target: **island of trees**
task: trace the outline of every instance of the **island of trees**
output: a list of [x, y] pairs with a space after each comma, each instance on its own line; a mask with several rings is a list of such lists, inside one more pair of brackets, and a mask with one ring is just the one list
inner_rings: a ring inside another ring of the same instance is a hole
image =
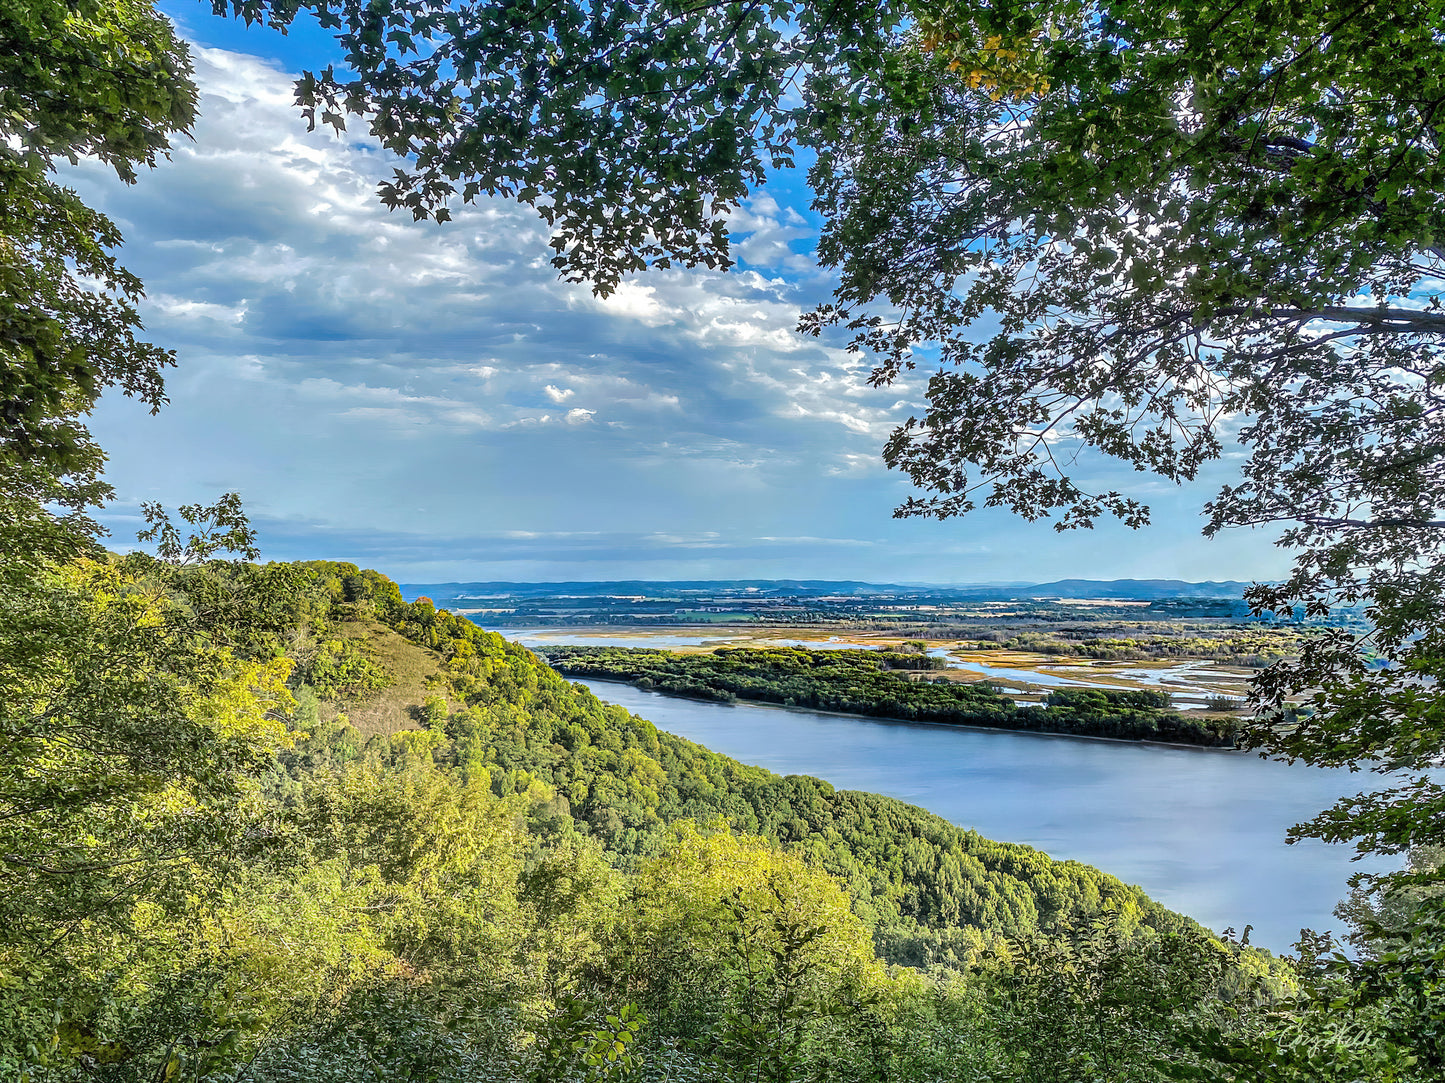
[[547, 647], [543, 652], [551, 665], [566, 674], [629, 682], [645, 690], [725, 702], [742, 699], [898, 720], [1217, 747], [1233, 747], [1236, 724], [1229, 718], [1193, 718], [1169, 709], [1169, 694], [1150, 690], [1060, 689], [1049, 693], [1044, 705], [1021, 705], [986, 684], [917, 679], [945, 665], [942, 660], [917, 651], [817, 650], [794, 648], [722, 648], [710, 653], [682, 653], [646, 648], [592, 647]]

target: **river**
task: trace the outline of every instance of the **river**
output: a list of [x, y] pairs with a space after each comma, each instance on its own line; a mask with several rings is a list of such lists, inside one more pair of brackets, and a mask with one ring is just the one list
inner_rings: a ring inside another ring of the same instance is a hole
[[623, 683], [581, 681], [602, 698], [715, 751], [784, 774], [809, 774], [845, 788], [881, 793], [913, 803], [996, 840], [1026, 843], [1059, 858], [1082, 860], [1143, 888], [1150, 896], [1218, 931], [1252, 924], [1251, 942], [1278, 952], [1287, 951], [1302, 928], [1342, 930], [1330, 911], [1347, 890], [1346, 879], [1363, 865], [1349, 861], [1350, 850], [1310, 841], [1286, 846], [1285, 830], [1343, 796], [1382, 781], [1376, 776], [1287, 765], [1241, 753], [891, 722], [751, 704], [712, 704], [640, 691]]

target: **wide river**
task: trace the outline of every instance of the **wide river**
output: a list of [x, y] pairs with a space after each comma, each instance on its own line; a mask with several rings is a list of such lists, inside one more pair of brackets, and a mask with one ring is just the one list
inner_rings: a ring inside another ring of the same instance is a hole
[[836, 786], [885, 794], [913, 803], [996, 840], [1026, 843], [1059, 858], [1079, 859], [1140, 886], [1152, 897], [1216, 930], [1252, 925], [1251, 942], [1278, 952], [1287, 951], [1302, 928], [1342, 930], [1331, 909], [1347, 891], [1346, 879], [1363, 865], [1349, 861], [1350, 850], [1309, 841], [1285, 845], [1285, 830], [1345, 795], [1384, 781], [1377, 776], [1286, 765], [1241, 753], [867, 720], [800, 709], [707, 703], [643, 692], [623, 683], [582, 681], [600, 697], [713, 750], [782, 774], [809, 774]]

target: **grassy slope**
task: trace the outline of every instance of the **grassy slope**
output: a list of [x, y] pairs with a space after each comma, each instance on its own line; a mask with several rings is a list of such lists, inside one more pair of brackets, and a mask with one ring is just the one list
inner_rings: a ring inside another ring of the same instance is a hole
[[440, 675], [441, 659], [437, 653], [409, 641], [395, 631], [374, 619], [343, 621], [336, 630], [339, 637], [356, 641], [365, 653], [383, 667], [394, 683], [379, 692], [350, 701], [323, 705], [322, 716], [328, 722], [339, 713], [345, 713], [354, 727], [366, 738], [379, 735], [388, 736], [402, 730], [421, 728], [420, 713], [426, 696], [440, 694], [446, 683]]

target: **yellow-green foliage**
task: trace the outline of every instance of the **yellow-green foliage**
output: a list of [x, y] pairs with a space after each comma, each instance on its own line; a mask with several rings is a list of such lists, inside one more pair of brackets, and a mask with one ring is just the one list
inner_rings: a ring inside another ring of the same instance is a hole
[[890, 984], [874, 955], [869, 931], [850, 910], [846, 894], [825, 874], [757, 837], [734, 836], [720, 823], [715, 832], [701, 833], [691, 821], [681, 821], [657, 856], [644, 862], [633, 883], [613, 972], [624, 980], [626, 993], [640, 1001], [660, 1031], [681, 1037], [712, 1025], [720, 1053], [766, 1078], [780, 1068], [814, 1058], [833, 1009], [887, 993]]
[[849, 900], [838, 884], [824, 873], [756, 836], [735, 836], [720, 822], [714, 831], [703, 834], [691, 820], [677, 822], [660, 855], [643, 862], [633, 886], [626, 928], [628, 962], [640, 975], [686, 973], [691, 965], [700, 974], [723, 972], [748, 990], [780, 980], [786, 966], [805, 970], [809, 996], [820, 999], [847, 984], [875, 983], [882, 978], [868, 930], [849, 908]]
[[389, 675], [353, 639], [327, 638], [318, 643], [305, 668], [304, 678], [322, 697], [336, 699], [354, 699], [386, 687], [391, 681]]
[[121, 921], [135, 900], [164, 898], [178, 907], [212, 878], [214, 863], [255, 813], [255, 772], [291, 741], [283, 720], [296, 705], [285, 684], [292, 665], [285, 657], [249, 657], [198, 632], [194, 615], [161, 582], [125, 567], [84, 560], [37, 575], [23, 589], [0, 595], [0, 806], [0, 960], [13, 946], [44, 940], [81, 921]]
[[[425, 603], [404, 605], [381, 580], [336, 565], [169, 569], [141, 563], [67, 568], [2, 602], [57, 622], [53, 641], [9, 631], [14, 686], [2, 717], [13, 740], [0, 751], [5, 809], [0, 908], [17, 918], [0, 931], [0, 1076], [49, 1083], [232, 1079], [239, 1070], [254, 1083], [410, 1079], [599, 1080], [636, 1072], [703, 1080], [944, 1079], [985, 1058], [999, 1029], [986, 986], [963, 980], [967, 962], [1008, 934], [1058, 932], [1112, 905], [1122, 945], [1141, 937], [1192, 942], [1204, 934], [1108, 876], [1019, 847], [990, 843], [903, 804], [741, 765], [668, 735], [568, 683], [527, 652]], [[367, 739], [294, 675], [285, 648], [373, 618], [389, 622], [435, 654], [439, 685], [418, 705], [417, 728]], [[876, 946], [959, 964], [943, 981], [885, 969]], [[207, 625], [195, 600], [249, 596], [256, 602]], [[82, 723], [105, 741], [74, 748], [66, 727]]]

